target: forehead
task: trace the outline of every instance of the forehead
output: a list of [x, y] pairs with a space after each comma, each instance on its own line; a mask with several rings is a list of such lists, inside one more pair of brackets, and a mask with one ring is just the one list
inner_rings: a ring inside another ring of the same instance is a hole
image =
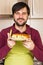
[[27, 8], [25, 7], [21, 9], [15, 12], [27, 12]]

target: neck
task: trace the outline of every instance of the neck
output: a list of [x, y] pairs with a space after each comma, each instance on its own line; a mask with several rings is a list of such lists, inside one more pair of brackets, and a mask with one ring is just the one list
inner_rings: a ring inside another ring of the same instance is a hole
[[26, 29], [26, 25], [22, 26], [17, 26], [15, 23], [15, 28], [21, 32], [21, 33], [25, 31]]

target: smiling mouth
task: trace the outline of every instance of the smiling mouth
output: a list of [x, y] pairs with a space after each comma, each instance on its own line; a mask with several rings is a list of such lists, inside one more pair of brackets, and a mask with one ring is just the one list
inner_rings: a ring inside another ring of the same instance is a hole
[[16, 20], [25, 20], [23, 18], [19, 18]]
[[20, 22], [25, 21], [23, 20], [17, 20]]
[[20, 22], [24, 21], [24, 18], [18, 18], [17, 20]]

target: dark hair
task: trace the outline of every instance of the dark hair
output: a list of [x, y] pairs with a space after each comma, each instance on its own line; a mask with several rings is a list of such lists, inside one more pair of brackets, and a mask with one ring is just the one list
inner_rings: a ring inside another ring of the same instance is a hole
[[30, 13], [30, 9], [28, 5], [26, 3], [22, 2], [17, 2], [19, 3], [14, 4], [12, 8], [12, 14], [13, 14], [17, 11], [18, 11], [23, 8], [26, 7], [27, 9], [28, 16]]

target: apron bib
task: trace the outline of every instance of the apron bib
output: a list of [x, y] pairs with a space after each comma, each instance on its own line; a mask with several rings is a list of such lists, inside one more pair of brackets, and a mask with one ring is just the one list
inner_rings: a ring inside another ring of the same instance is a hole
[[16, 45], [11, 49], [5, 59], [5, 61], [4, 65], [33, 65], [33, 56], [31, 52], [26, 48], [24, 47], [22, 42], [20, 41], [16, 41]]

